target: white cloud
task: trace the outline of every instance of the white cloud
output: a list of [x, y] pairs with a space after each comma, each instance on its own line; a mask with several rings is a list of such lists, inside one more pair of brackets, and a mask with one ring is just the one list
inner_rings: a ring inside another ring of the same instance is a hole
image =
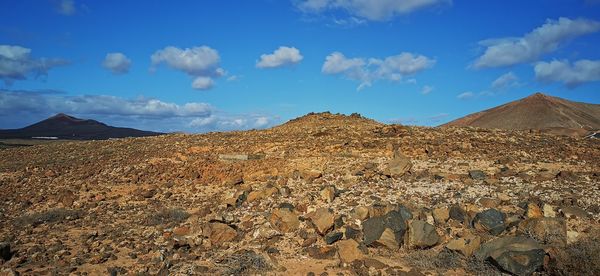
[[469, 91], [467, 92], [462, 93], [458, 95], [457, 94], [457, 98], [463, 100], [469, 99], [474, 97], [476, 95], [472, 92]]
[[363, 0], [298, 0], [294, 2], [300, 10], [306, 13], [320, 13], [335, 10], [344, 10], [350, 15], [374, 21], [383, 21], [390, 20], [393, 16], [407, 14], [425, 8], [441, 4], [452, 3], [448, 0]]
[[322, 67], [322, 72], [326, 74], [340, 74], [349, 79], [361, 82], [358, 88], [358, 90], [371, 86], [373, 82], [380, 80], [399, 81], [405, 76], [413, 75], [434, 65], [435, 61], [424, 56], [405, 52], [398, 55], [386, 57], [385, 59], [369, 58], [348, 58], [339, 52], [334, 52], [325, 58], [326, 59]]
[[32, 75], [35, 77], [46, 75], [50, 69], [54, 67], [68, 64], [68, 61], [61, 59], [51, 58], [53, 59], [45, 58], [36, 59], [31, 57], [31, 49], [25, 48], [20, 46], [4, 45], [0, 45], [0, 79], [5, 82], [5, 84], [9, 85], [16, 80], [22, 80], [26, 79], [28, 75]]
[[584, 59], [576, 61], [572, 64], [568, 61], [559, 61], [555, 60], [550, 62], [540, 62], [535, 65], [534, 69], [537, 80], [544, 82], [561, 82], [571, 89], [579, 85], [589, 82], [600, 81], [600, 60], [588, 60]]
[[261, 55], [260, 59], [255, 66], [258, 68], [273, 68], [292, 65], [299, 63], [303, 58], [298, 49], [294, 47], [281, 46], [271, 54], [265, 54]]
[[131, 60], [128, 58], [122, 53], [117, 52], [115, 53], [108, 53], [105, 58], [102, 64], [104, 68], [108, 69], [109, 70], [114, 74], [124, 74], [128, 72], [131, 65]]
[[66, 16], [72, 15], [76, 13], [76, 9], [75, 5], [74, 0], [59, 0], [59, 2], [57, 4], [57, 12], [63, 15], [68, 15]]
[[484, 54], [477, 59], [472, 66], [475, 68], [482, 68], [508, 66], [528, 62], [535, 61], [543, 55], [557, 50], [562, 43], [583, 35], [595, 32], [600, 30], [600, 22], [586, 19], [572, 19], [562, 17], [557, 20], [552, 20], [548, 19], [545, 24], [539, 27], [519, 38], [504, 38], [481, 41], [480, 44], [486, 47]]
[[423, 86], [423, 87], [421, 91], [422, 94], [426, 95], [430, 93], [434, 90], [434, 87], [432, 86], [427, 85]]
[[509, 72], [507, 73], [502, 75], [492, 82], [491, 87], [496, 90], [501, 90], [519, 86], [518, 79], [518, 78], [513, 72]]
[[220, 57], [217, 51], [207, 46], [204, 46], [182, 49], [170, 46], [155, 52], [151, 57], [152, 64], [151, 71], [155, 71], [156, 67], [163, 63], [172, 68], [183, 72], [193, 77], [192, 88], [201, 90], [213, 88], [214, 83], [214, 79], [226, 75], [225, 69], [220, 68]]
[[193, 129], [202, 129], [206, 131], [221, 130], [221, 131], [236, 130], [260, 129], [272, 126], [275, 122], [275, 118], [267, 116], [254, 114], [244, 114], [240, 115], [230, 114], [212, 114], [211, 116], [204, 118], [196, 118], [189, 123], [189, 127]]

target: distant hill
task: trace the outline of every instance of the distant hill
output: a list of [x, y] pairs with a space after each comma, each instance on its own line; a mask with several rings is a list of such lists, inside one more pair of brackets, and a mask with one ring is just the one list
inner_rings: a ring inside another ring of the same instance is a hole
[[102, 140], [112, 138], [137, 137], [148, 136], [154, 136], [162, 134], [157, 132], [145, 131], [129, 128], [113, 127], [94, 120], [76, 118], [62, 113], [60, 113], [47, 119], [23, 128], [19, 129], [0, 130], [0, 139], [29, 139], [39, 137], [47, 139], [51, 138], [75, 140]]
[[486, 110], [468, 115], [443, 125], [440, 127], [457, 126], [466, 126], [515, 130], [535, 129], [552, 133], [579, 136], [589, 130], [596, 130], [600, 129], [600, 105], [570, 101], [565, 99], [550, 96], [540, 93], [536, 93], [528, 97]]

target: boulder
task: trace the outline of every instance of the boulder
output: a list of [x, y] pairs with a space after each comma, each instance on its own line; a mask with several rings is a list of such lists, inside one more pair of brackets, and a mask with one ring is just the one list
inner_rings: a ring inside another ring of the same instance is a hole
[[495, 208], [499, 206], [500, 204], [500, 200], [498, 199], [496, 199], [484, 197], [479, 199], [479, 203], [482, 207], [487, 208]]
[[300, 173], [301, 178], [307, 181], [308, 182], [312, 182], [317, 179], [322, 177], [322, 171], [316, 170], [312, 169], [314, 170], [305, 170]]
[[362, 223], [363, 233], [363, 238], [365, 245], [380, 244], [392, 249], [397, 249], [402, 242], [407, 227], [406, 222], [408, 218], [402, 215], [402, 213], [398, 211], [389, 211], [386, 215], [382, 216], [369, 218]]
[[407, 245], [414, 248], [426, 248], [431, 247], [435, 245], [440, 241], [440, 237], [437, 232], [434, 226], [424, 221], [418, 220], [412, 220], [408, 225], [408, 231], [407, 236], [408, 238], [406, 242]]
[[234, 240], [237, 235], [237, 231], [228, 225], [223, 223], [210, 223], [208, 227], [207, 226], [207, 231], [205, 235], [208, 237], [212, 244], [216, 244], [217, 245]]
[[455, 239], [450, 241], [446, 246], [449, 250], [456, 251], [460, 253], [464, 256], [469, 257], [480, 247], [481, 242], [481, 238], [478, 236], [471, 236]]
[[306, 250], [310, 257], [317, 259], [329, 259], [333, 258], [336, 254], [337, 250], [337, 247], [330, 245], [328, 246], [321, 246], [323, 247], [317, 246], [312, 246], [307, 248]]
[[449, 214], [449, 218], [462, 223], [466, 221], [467, 219], [467, 215], [465, 211], [458, 205], [454, 205], [450, 207]]
[[343, 233], [339, 232], [331, 232], [327, 234], [326, 234], [323, 239], [324, 239], [325, 243], [329, 245], [334, 243], [339, 240], [342, 239], [343, 235]]
[[410, 159], [404, 155], [397, 149], [394, 153], [394, 157], [388, 162], [386, 167], [384, 170], [384, 174], [388, 176], [395, 177], [400, 177], [409, 171], [412, 167], [412, 163]]
[[0, 258], [6, 261], [10, 260], [12, 256], [11, 247], [10, 249], [10, 244], [6, 242], [1, 242], [0, 245]]
[[527, 218], [540, 218], [544, 216], [541, 208], [535, 203], [528, 203], [527, 206], [527, 214], [526, 212]]
[[544, 204], [542, 210], [543, 208], [543, 213], [545, 217], [553, 218], [556, 217], [557, 213], [556, 215], [555, 207], [549, 204]]
[[363, 252], [359, 249], [359, 243], [352, 239], [346, 239], [348, 240], [343, 240], [336, 243], [338, 255], [342, 263], [348, 264], [354, 262], [354, 261], [363, 259], [365, 256]]
[[523, 236], [508, 236], [492, 240], [484, 244], [475, 252], [475, 256], [481, 260], [489, 260], [500, 269], [516, 275], [530, 275], [534, 272], [542, 268], [544, 262], [545, 252], [543, 248], [533, 239]]
[[493, 235], [497, 235], [503, 232], [506, 228], [505, 221], [506, 217], [505, 214], [495, 209], [489, 209], [482, 212], [476, 214], [473, 221], [473, 227], [479, 230], [486, 231]]
[[369, 208], [364, 206], [357, 206], [352, 210], [351, 215], [352, 218], [357, 219], [362, 221], [368, 218], [369, 216]]
[[273, 211], [269, 219], [270, 222], [276, 230], [286, 233], [288, 232], [292, 232], [298, 229], [300, 225], [300, 222], [297, 214], [293, 211], [287, 208], [280, 208]]
[[432, 214], [433, 217], [436, 224], [442, 224], [448, 221], [448, 220], [450, 216], [449, 211], [450, 211], [449, 208], [445, 207], [440, 207], [442, 208], [437, 208], [433, 209]]
[[308, 215], [316, 229], [319, 234], [324, 235], [331, 229], [333, 228], [334, 224], [335, 217], [333, 213], [330, 209], [326, 208], [319, 208], [314, 212]]
[[336, 195], [336, 188], [333, 186], [326, 186], [320, 191], [320, 195], [323, 200], [328, 203], [332, 202], [335, 199]]
[[540, 218], [530, 219], [524, 220], [519, 226], [519, 230], [524, 233], [538, 241], [544, 244], [555, 246], [565, 246], [567, 243], [567, 229], [566, 220], [559, 218]]
[[469, 177], [474, 180], [484, 180], [486, 178], [486, 174], [483, 171], [479, 170], [470, 170], [469, 172], [468, 170]]

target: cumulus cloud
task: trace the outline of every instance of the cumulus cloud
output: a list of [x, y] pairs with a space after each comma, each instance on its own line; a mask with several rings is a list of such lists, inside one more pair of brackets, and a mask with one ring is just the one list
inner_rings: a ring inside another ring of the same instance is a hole
[[371, 58], [348, 58], [339, 52], [335, 52], [327, 56], [322, 68], [323, 73], [332, 75], [339, 74], [344, 76], [349, 79], [361, 82], [357, 89], [359, 90], [372, 85], [372, 83], [378, 80], [399, 81], [405, 76], [413, 75], [434, 65], [435, 61], [422, 55], [418, 55], [404, 52], [398, 55], [387, 57], [383, 59]]
[[463, 100], [469, 99], [474, 97], [476, 95], [472, 92], [469, 91], [465, 92], [464, 92], [458, 95], [457, 96], [458, 99]]
[[0, 45], [0, 79], [4, 81], [8, 85], [12, 84], [15, 80], [22, 80], [26, 79], [28, 75], [32, 75], [35, 77], [46, 75], [50, 69], [54, 67], [69, 64], [66, 60], [54, 58], [38, 58], [38, 59], [31, 57], [31, 49], [19, 46], [5, 45]]
[[214, 84], [214, 79], [226, 75], [225, 69], [220, 68], [220, 57], [217, 51], [207, 46], [203, 46], [183, 49], [171, 46], [165, 48], [157, 51], [151, 56], [152, 67], [150, 71], [154, 71], [161, 64], [165, 64], [173, 69], [181, 71], [194, 78], [192, 85], [193, 89], [206, 90], [212, 88]]
[[434, 87], [432, 86], [427, 85], [423, 86], [423, 87], [421, 91], [422, 94], [426, 95], [430, 93], [434, 90]]
[[221, 131], [267, 128], [278, 122], [278, 117], [262, 114], [234, 114], [221, 111], [208, 103], [196, 102], [190, 102], [179, 104], [152, 98], [141, 97], [130, 99], [120, 97], [104, 95], [90, 95], [70, 96], [63, 92], [51, 91], [30, 91], [0, 90], [0, 128], [19, 128], [58, 113], [65, 113], [82, 118], [90, 118], [113, 125], [165, 132], [181, 131], [192, 132]]
[[513, 72], [509, 72], [507, 73], [502, 75], [492, 82], [491, 87], [495, 90], [502, 90], [514, 87], [519, 86], [518, 78]]
[[59, 0], [57, 3], [57, 12], [63, 15], [67, 15], [68, 16], [72, 15], [76, 13], [76, 8], [74, 0]]
[[486, 47], [484, 54], [475, 61], [472, 66], [475, 68], [483, 68], [507, 66], [534, 61], [543, 55], [557, 50], [561, 44], [568, 41], [583, 35], [595, 32], [600, 30], [600, 22], [586, 19], [571, 19], [562, 17], [557, 20], [552, 20], [548, 19], [546, 23], [521, 37], [515, 38], [504, 38], [481, 41], [480, 44]]
[[306, 13], [319, 13], [337, 10], [343, 10], [353, 16], [374, 21], [385, 21], [390, 19], [397, 15], [407, 14], [425, 8], [441, 4], [451, 3], [451, 0], [404, 0], [400, 1], [396, 0], [296, 0], [295, 4], [297, 8]]
[[579, 60], [571, 64], [570, 62], [565, 60], [561, 61], [541, 62], [537, 63], [534, 68], [536, 79], [543, 82], [561, 82], [569, 88], [574, 88], [582, 84], [589, 82], [600, 81], [600, 60], [590, 60], [582, 59], [584, 60]]
[[255, 66], [258, 68], [273, 68], [292, 65], [299, 63], [303, 58], [298, 49], [294, 47], [281, 46], [271, 54], [265, 54], [261, 55], [260, 59]]
[[115, 53], [108, 53], [105, 58], [102, 64], [103, 67], [109, 70], [114, 74], [124, 74], [128, 72], [131, 65], [131, 60], [128, 58], [122, 53], [117, 52]]

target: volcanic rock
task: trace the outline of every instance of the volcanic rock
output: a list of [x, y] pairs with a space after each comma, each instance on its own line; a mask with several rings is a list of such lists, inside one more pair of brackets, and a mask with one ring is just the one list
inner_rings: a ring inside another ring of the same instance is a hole
[[440, 238], [434, 226], [424, 221], [418, 220], [413, 220], [408, 223], [407, 243], [410, 247], [419, 248], [427, 248], [435, 245], [439, 242]]
[[473, 222], [474, 227], [479, 230], [487, 231], [493, 235], [497, 235], [503, 232], [506, 227], [505, 223], [506, 215], [496, 209], [489, 209], [475, 215]]
[[357, 260], [363, 259], [365, 256], [363, 252], [359, 248], [359, 243], [352, 239], [346, 239], [348, 240], [343, 240], [336, 243], [338, 255], [342, 263], [346, 263], [348, 264], [353, 262]]
[[300, 220], [299, 222], [298, 216], [295, 212], [287, 208], [280, 208], [273, 211], [269, 219], [270, 222], [276, 230], [286, 233], [287, 232], [292, 232], [298, 229], [300, 225]]
[[511, 236], [494, 239], [480, 246], [480, 249], [475, 252], [475, 256], [480, 260], [484, 260], [488, 259], [492, 260], [494, 264], [503, 270], [516, 275], [530, 275], [534, 272], [542, 268], [544, 261], [545, 252], [541, 246], [533, 239], [522, 236]]
[[559, 218], [537, 218], [524, 220], [519, 226], [519, 230], [524, 233], [526, 233], [531, 237], [544, 244], [556, 246], [565, 246], [567, 243], [567, 229], [566, 220]]

